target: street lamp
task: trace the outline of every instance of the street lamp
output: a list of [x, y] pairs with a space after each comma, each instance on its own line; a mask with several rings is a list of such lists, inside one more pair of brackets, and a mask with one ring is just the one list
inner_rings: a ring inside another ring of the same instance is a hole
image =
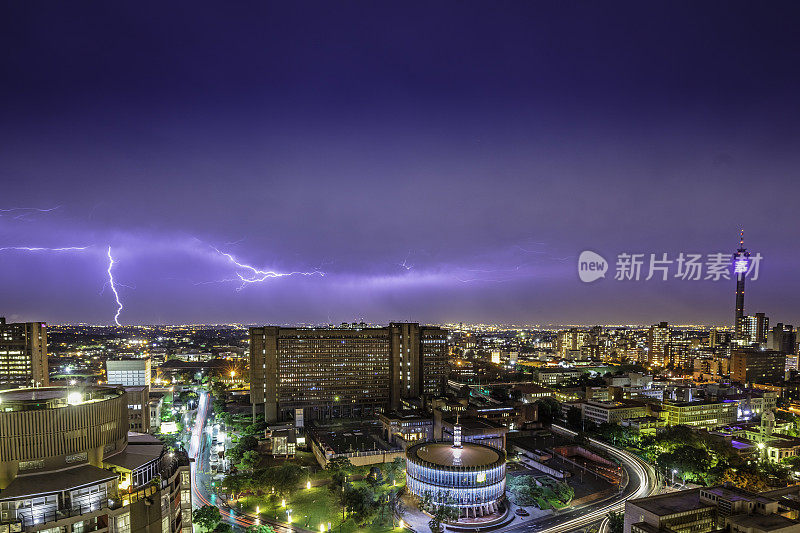
[[309, 479], [306, 484], [306, 489], [310, 489], [311, 487], [311, 483]]
[[292, 511], [291, 509], [287, 509], [287, 520], [290, 525], [292, 522], [292, 517], [291, 515]]
[[673, 486], [675, 482], [674, 476], [675, 478], [675, 474], [679, 473], [677, 469], [673, 469], [672, 472], [672, 482]]

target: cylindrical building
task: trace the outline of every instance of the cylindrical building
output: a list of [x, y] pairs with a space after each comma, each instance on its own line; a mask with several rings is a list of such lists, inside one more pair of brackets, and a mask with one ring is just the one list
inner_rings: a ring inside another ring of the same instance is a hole
[[113, 533], [191, 533], [191, 475], [188, 457], [183, 453], [168, 452], [162, 442], [150, 435], [128, 432], [128, 399], [124, 388], [86, 386], [82, 387], [46, 387], [0, 391], [0, 532], [84, 533], [98, 531]]
[[409, 447], [406, 454], [407, 464], [407, 485], [412, 494], [423, 499], [428, 494], [433, 505], [451, 505], [460, 509], [462, 517], [479, 517], [497, 512], [505, 491], [506, 458], [504, 452], [484, 445], [473, 443], [465, 443], [461, 446], [455, 446], [450, 442], [426, 442]]

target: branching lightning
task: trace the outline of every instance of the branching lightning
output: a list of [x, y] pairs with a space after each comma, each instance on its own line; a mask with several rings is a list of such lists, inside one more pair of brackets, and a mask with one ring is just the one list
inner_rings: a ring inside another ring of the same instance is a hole
[[409, 251], [404, 259], [402, 263], [399, 264], [400, 267], [408, 271], [413, 269], [413, 265], [409, 264], [408, 262], [411, 254], [411, 250], [409, 250]]
[[108, 264], [107, 273], [109, 278], [108, 285], [111, 289], [114, 295], [118, 307], [114, 319], [117, 326], [121, 326], [119, 319], [123, 306], [118, 293], [112, 273], [112, 269], [115, 262], [112, 256], [111, 246], [109, 246], [107, 252], [109, 262]]
[[290, 272], [279, 272], [259, 269], [248, 264], [242, 263], [236, 259], [233, 255], [222, 251], [212, 246], [217, 253], [225, 257], [239, 269], [246, 273], [236, 272], [237, 276], [242, 283], [238, 290], [242, 290], [247, 284], [263, 282], [268, 279], [285, 277], [298, 275], [307, 276], [318, 275], [324, 277], [325, 273], [319, 270], [307, 272], [296, 271]]

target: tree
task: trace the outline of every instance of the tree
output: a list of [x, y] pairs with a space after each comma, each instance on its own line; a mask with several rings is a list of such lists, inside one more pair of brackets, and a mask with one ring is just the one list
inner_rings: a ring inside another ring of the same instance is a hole
[[789, 482], [790, 478], [789, 469], [784, 465], [767, 460], [759, 463], [758, 467], [758, 471], [764, 475], [769, 480], [769, 484], [775, 486], [779, 485], [784, 486]]
[[554, 420], [560, 418], [560, 404], [553, 398], [547, 397], [536, 400], [536, 403], [538, 407], [538, 416], [543, 425], [547, 426], [551, 425]]
[[683, 479], [689, 478], [698, 478], [703, 476], [708, 472], [712, 465], [712, 456], [703, 448], [690, 445], [677, 446], [672, 452], [667, 452], [658, 456], [657, 463], [668, 472], [676, 469]]
[[231, 525], [227, 523], [223, 522], [219, 522], [215, 528], [214, 527], [213, 533], [232, 533], [233, 530]]
[[222, 483], [222, 487], [228, 491], [231, 495], [231, 497], [235, 498], [250, 485], [252, 481], [252, 477], [238, 474], [233, 474], [226, 476]]
[[245, 426], [244, 431], [245, 435], [251, 435], [262, 434], [268, 425], [265, 421], [261, 420]]
[[438, 533], [442, 531], [442, 523], [458, 519], [460, 515], [459, 509], [453, 505], [452, 499], [448, 499], [446, 504], [436, 506], [433, 510], [431, 519], [429, 522], [429, 526], [434, 533]]
[[622, 533], [624, 528], [624, 513], [620, 512], [610, 511], [607, 515], [609, 522], [608, 527], [609, 533]]
[[217, 507], [209, 505], [206, 505], [197, 509], [193, 513], [193, 522], [201, 527], [206, 531], [212, 531], [222, 519], [221, 513]]
[[257, 451], [251, 450], [247, 450], [243, 455], [241, 460], [239, 464], [240, 469], [248, 471], [252, 471], [257, 467], [261, 460], [261, 457]]
[[232, 461], [237, 462], [242, 458], [245, 452], [258, 449], [258, 441], [253, 435], [244, 435], [239, 440], [237, 444], [228, 451], [228, 456]]
[[736, 470], [729, 468], [724, 472], [719, 481], [721, 483], [730, 482], [735, 486], [751, 492], [761, 492], [765, 491], [769, 488], [764, 477], [759, 475], [755, 472], [741, 469]]
[[396, 481], [405, 468], [404, 460], [400, 457], [396, 457], [392, 462], [387, 464], [387, 480], [391, 482]]
[[267, 525], [252, 525], [245, 530], [246, 533], [275, 533], [274, 529]]
[[336, 457], [328, 462], [325, 468], [331, 472], [331, 479], [332, 483], [330, 485], [331, 490], [336, 490], [341, 489], [344, 485], [348, 476], [352, 470], [353, 466], [348, 457]]
[[569, 409], [567, 413], [566, 418], [567, 427], [575, 431], [580, 431], [583, 426], [583, 418], [582, 413], [580, 409], [572, 405]]
[[298, 465], [286, 462], [278, 466], [265, 469], [259, 472], [258, 479], [261, 484], [274, 488], [276, 493], [281, 496], [287, 496], [297, 488], [303, 476], [303, 469]]
[[375, 492], [370, 488], [366, 486], [355, 488], [348, 486], [344, 492], [344, 503], [346, 508], [352, 515], [357, 524], [362, 525], [366, 523], [372, 519], [377, 511]]
[[536, 504], [538, 489], [538, 485], [534, 476], [524, 475], [507, 476], [507, 489], [514, 497], [515, 503], [520, 506], [530, 506]]

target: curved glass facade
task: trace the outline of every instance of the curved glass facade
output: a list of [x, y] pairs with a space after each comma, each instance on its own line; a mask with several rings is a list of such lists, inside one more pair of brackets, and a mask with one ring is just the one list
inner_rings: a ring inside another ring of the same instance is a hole
[[[463, 515], [485, 514], [494, 510], [498, 501], [503, 497], [505, 490], [506, 463], [503, 456], [491, 464], [478, 466], [446, 465], [436, 464], [420, 459], [416, 452], [423, 444], [410, 447], [407, 453], [407, 485], [412, 494], [421, 497], [428, 493], [435, 505], [448, 504], [460, 507]], [[479, 446], [474, 444], [466, 446]]]

